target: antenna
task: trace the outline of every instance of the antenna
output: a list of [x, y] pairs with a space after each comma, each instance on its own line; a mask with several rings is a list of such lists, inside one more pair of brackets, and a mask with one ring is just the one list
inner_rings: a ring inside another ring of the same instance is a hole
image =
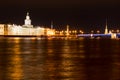
[[106, 19], [106, 30], [107, 28], [107, 17]]

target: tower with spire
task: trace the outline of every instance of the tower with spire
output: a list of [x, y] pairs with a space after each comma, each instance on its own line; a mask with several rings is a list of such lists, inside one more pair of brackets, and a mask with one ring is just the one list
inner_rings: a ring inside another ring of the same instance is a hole
[[27, 12], [26, 19], [24, 21], [24, 25], [22, 26], [26, 27], [30, 27], [29, 28], [33, 27], [33, 25], [31, 25], [31, 18], [30, 20], [29, 12]]
[[108, 34], [108, 28], [107, 24], [107, 20], [106, 18], [106, 23], [105, 30], [104, 34]]

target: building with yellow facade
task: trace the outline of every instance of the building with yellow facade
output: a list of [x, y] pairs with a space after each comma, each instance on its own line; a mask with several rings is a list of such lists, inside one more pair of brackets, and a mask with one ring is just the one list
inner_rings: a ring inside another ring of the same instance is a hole
[[9, 25], [1, 24], [0, 25], [0, 35], [28, 35], [33, 36], [31, 35], [40, 36], [42, 35], [49, 36], [55, 35], [55, 30], [54, 29], [46, 28], [45, 28], [38, 26], [37, 27], [32, 25], [31, 23], [31, 19], [30, 18], [29, 13], [27, 13], [26, 18], [24, 21], [24, 25], [20, 26], [22, 25], [18, 25], [12, 24], [14, 25], [7, 24]]

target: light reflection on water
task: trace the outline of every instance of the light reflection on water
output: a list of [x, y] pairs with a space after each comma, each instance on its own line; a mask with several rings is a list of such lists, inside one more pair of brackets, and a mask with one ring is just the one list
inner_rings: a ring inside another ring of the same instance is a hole
[[0, 38], [0, 80], [119, 80], [120, 78], [119, 76], [120, 72], [120, 42], [119, 40], [103, 39], [91, 39], [71, 40], [43, 40], [35, 38], [22, 38], [16, 37], [18, 38]]

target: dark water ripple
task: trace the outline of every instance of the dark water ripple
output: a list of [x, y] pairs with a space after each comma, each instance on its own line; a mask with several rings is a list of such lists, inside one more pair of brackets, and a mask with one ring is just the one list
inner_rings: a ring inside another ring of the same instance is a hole
[[0, 38], [0, 80], [120, 80], [119, 73], [120, 75], [120, 40], [118, 39], [115, 40], [111, 39], [91, 39], [71, 40], [43, 40], [35, 38]]

